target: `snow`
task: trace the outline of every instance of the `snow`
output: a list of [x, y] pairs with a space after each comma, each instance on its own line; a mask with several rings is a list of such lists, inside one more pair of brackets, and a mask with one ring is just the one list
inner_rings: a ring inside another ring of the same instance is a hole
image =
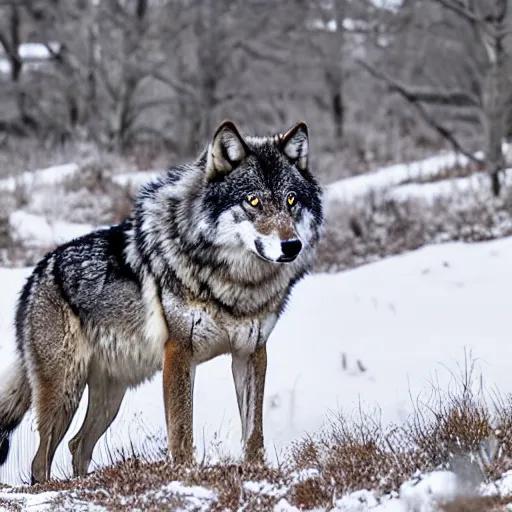
[[258, 482], [254, 481], [248, 481], [243, 483], [243, 487], [245, 491], [257, 494], [261, 494], [275, 497], [284, 496], [287, 492], [287, 488], [283, 486], [279, 487], [266, 481], [260, 481]]
[[215, 499], [215, 494], [211, 491], [199, 486], [186, 486], [178, 481], [174, 481], [164, 487], [164, 489], [173, 493], [186, 496], [192, 496], [199, 499], [207, 500], [211, 500]]
[[69, 163], [67, 164], [59, 165], [33, 171], [27, 171], [15, 177], [11, 177], [1, 180], [0, 181], [0, 191], [13, 192], [20, 186], [26, 187], [28, 188], [43, 185], [54, 185], [61, 182], [65, 179], [70, 177], [79, 171], [79, 165], [75, 163]]
[[500, 478], [494, 482], [482, 484], [479, 491], [481, 495], [488, 496], [495, 496], [508, 497], [512, 496], [512, 471], [506, 471]]
[[275, 506], [274, 508], [274, 512], [299, 512], [299, 510], [297, 507], [290, 505], [286, 499], [282, 498]]
[[[55, 185], [76, 174], [80, 168], [77, 163], [69, 163], [31, 171], [26, 171], [20, 175], [0, 180], [0, 191], [14, 192], [20, 185], [27, 187], [31, 187], [45, 185]], [[135, 191], [142, 185], [164, 173], [164, 170], [146, 170], [142, 171], [121, 173], [112, 176], [112, 181], [120, 186], [127, 187]]]
[[138, 188], [146, 183], [151, 180], [154, 180], [165, 172], [164, 170], [144, 170], [146, 171], [141, 171], [117, 174], [112, 177], [112, 181], [120, 186], [129, 188], [132, 192], [136, 192]]
[[7, 59], [3, 58], [0, 58], [0, 74], [6, 74], [10, 73], [11, 69], [11, 67], [10, 63]]
[[[432, 512], [437, 509], [437, 505], [449, 502], [461, 494], [461, 487], [454, 473], [447, 471], [435, 471], [427, 474], [420, 475], [402, 484], [399, 493], [380, 495], [374, 491], [360, 490], [349, 493], [335, 500], [332, 507], [314, 509], [309, 512], [320, 512], [329, 510], [331, 512]], [[217, 500], [216, 493], [202, 486], [188, 486], [178, 481], [172, 481], [159, 489], [145, 493], [142, 497], [161, 501], [166, 504], [166, 499], [172, 496], [184, 498], [184, 510], [207, 511]], [[43, 492], [38, 494], [14, 493], [10, 490], [5, 490], [0, 493], [0, 500], [9, 501], [37, 511], [51, 510], [55, 499], [60, 497], [65, 509], [76, 510], [78, 505], [85, 505], [86, 502], [74, 499], [74, 494], [69, 492]], [[286, 486], [276, 493], [275, 487], [263, 482], [263, 486], [247, 481], [244, 485], [244, 491], [270, 495], [278, 498], [287, 491]], [[290, 504], [286, 498], [281, 497], [274, 508], [274, 512], [298, 512], [298, 508]], [[480, 491], [479, 495], [492, 495], [507, 497], [510, 493], [499, 491], [500, 481], [506, 479], [510, 481], [510, 474], [487, 487], [494, 486], [493, 492]], [[95, 505], [90, 505], [82, 509], [93, 510], [103, 510], [103, 508]], [[128, 507], [132, 497], [128, 495], [124, 499]], [[0, 512], [5, 510], [0, 506]]]
[[57, 42], [51, 42], [47, 45], [39, 43], [22, 43], [19, 47], [19, 56], [24, 60], [46, 60], [51, 58], [51, 54], [50, 49], [54, 52], [59, 52], [61, 44]]
[[[59, 494], [60, 493], [52, 491], [50, 492], [42, 492], [37, 494], [19, 493], [15, 494], [7, 491], [8, 492], [0, 492], [0, 501], [3, 500], [11, 501], [15, 503], [19, 506], [23, 506], [23, 510], [31, 509], [30, 510], [38, 511], [50, 510], [53, 508], [52, 503]], [[4, 509], [0, 504], [0, 512], [9, 509]]]
[[[23, 43], [19, 45], [18, 50], [19, 56], [25, 63], [25, 68], [34, 68], [39, 63], [49, 60], [51, 57], [51, 53], [48, 47], [54, 52], [58, 52], [60, 50], [61, 44], [57, 42], [49, 42], [48, 46], [41, 43]], [[9, 59], [6, 58], [4, 52], [0, 52], [0, 73], [7, 74], [11, 72], [11, 65]]]
[[[506, 394], [512, 386], [509, 364], [512, 348], [508, 338], [512, 245], [512, 237], [495, 241], [471, 245], [456, 243], [433, 246], [336, 275], [316, 275], [307, 278], [296, 287], [289, 306], [270, 339], [264, 420], [268, 455], [280, 454], [290, 442], [307, 432], [317, 431], [325, 420], [327, 411], [354, 410], [360, 402], [365, 407], [380, 406], [384, 421], [403, 421], [412, 408], [410, 396], [417, 397], [428, 390], [433, 374], [441, 386], [448, 385], [453, 377], [445, 365], [456, 370], [456, 363], [462, 361], [465, 349], [470, 349], [479, 360], [485, 384]], [[206, 446], [207, 454], [213, 458], [227, 454], [240, 455], [240, 429], [229, 358], [221, 357], [199, 367], [195, 389], [195, 435], [198, 457], [202, 457], [202, 447]], [[128, 448], [130, 440], [138, 447], [155, 443], [148, 433], [165, 432], [160, 375], [127, 394], [119, 416], [106, 436], [112, 449]], [[0, 269], [2, 292], [0, 299], [0, 366], [6, 368], [12, 360], [14, 303], [28, 270]], [[20, 474], [27, 474], [37, 441], [32, 415], [28, 416], [14, 436], [12, 445], [16, 453], [0, 471], [0, 481], [20, 483]], [[56, 454], [55, 476], [70, 474], [70, 458], [65, 441]], [[95, 463], [108, 463], [104, 438], [94, 452]], [[77, 430], [84, 414], [85, 398], [66, 438], [66, 442]], [[341, 367], [343, 355], [350, 368], [359, 359], [367, 370], [348, 372]]]
[[361, 490], [350, 493], [336, 501], [336, 506], [335, 510], [346, 512], [358, 512], [366, 510], [370, 510], [378, 506], [378, 501], [377, 497], [374, 493], [367, 490]]
[[[407, 200], [413, 198], [420, 198], [425, 200], [431, 202], [441, 197], [452, 197], [464, 195], [466, 196], [471, 195], [482, 199], [491, 197], [491, 191], [489, 175], [484, 172], [479, 172], [466, 177], [442, 180], [424, 183], [410, 183], [403, 185], [399, 185], [389, 191], [390, 196], [397, 200]], [[509, 186], [512, 184], [512, 169], [507, 169], [504, 174], [502, 184]]]
[[[331, 19], [327, 21], [319, 19], [314, 19], [308, 23], [308, 28], [315, 31], [336, 32], [338, 31], [338, 24], [335, 19]], [[349, 18], [344, 18], [342, 25], [344, 30], [348, 32], [354, 32], [367, 30], [369, 29], [369, 25], [366, 21]]]
[[[14, 192], [19, 186], [32, 187], [45, 185], [50, 186], [56, 185], [71, 177], [77, 173], [81, 167], [76, 163], [68, 163], [31, 171], [27, 171], [19, 175], [0, 180], [0, 191]], [[142, 185], [154, 179], [163, 174], [166, 170], [154, 170], [120, 173], [112, 176], [112, 181], [120, 186], [127, 187], [134, 192]]]
[[46, 218], [20, 210], [17, 210], [10, 215], [9, 219], [9, 223], [12, 230], [14, 240], [20, 242], [24, 243], [26, 247], [51, 247], [57, 244], [61, 244], [73, 239], [89, 233], [95, 229], [95, 226], [88, 224], [72, 223], [61, 221], [50, 223]]
[[395, 187], [390, 193], [393, 198], [399, 200], [407, 200], [413, 198], [421, 198], [429, 201], [433, 201], [440, 197], [448, 197], [452, 195], [464, 193], [479, 194], [484, 191], [488, 191], [490, 195], [489, 176], [484, 173], [478, 173], [468, 177], [444, 180], [427, 183], [412, 183]]
[[366, 194], [371, 191], [381, 191], [399, 185], [405, 181], [434, 176], [441, 170], [445, 168], [451, 167], [457, 164], [463, 166], [469, 163], [467, 157], [452, 152], [433, 156], [422, 160], [406, 164], [397, 164], [387, 167], [382, 168], [376, 171], [337, 181], [326, 187], [325, 194], [326, 203], [332, 200], [348, 200]]
[[166, 485], [156, 492], [150, 492], [145, 495], [158, 499], [161, 499], [166, 496], [171, 495], [176, 495], [185, 498], [187, 508], [188, 507], [193, 507], [192, 510], [197, 511], [207, 511], [212, 503], [216, 501], [216, 494], [210, 490], [200, 486], [187, 486], [178, 481], [173, 481]]
[[[336, 32], [338, 29], [338, 25], [337, 20], [333, 19], [326, 20], [324, 19], [314, 19], [308, 23], [308, 28], [315, 31]], [[372, 29], [368, 22], [351, 18], [345, 17], [342, 23], [344, 30], [348, 32], [361, 32], [365, 31], [368, 32]], [[389, 10], [395, 10], [402, 4], [403, 0], [372, 0], [372, 2], [377, 8]]]
[[402, 5], [403, 1], [404, 0], [372, 0], [372, 3], [376, 6], [382, 8], [393, 10]]
[[406, 482], [402, 485], [398, 494], [380, 496], [375, 492], [367, 490], [361, 490], [350, 493], [337, 500], [331, 512], [432, 512], [437, 509], [436, 505], [452, 501], [459, 495], [462, 488], [455, 474], [448, 471], [434, 471], [434, 472], [419, 476]]
[[438, 471], [432, 473], [427, 477], [409, 481], [403, 484], [400, 489], [400, 498], [408, 510], [416, 510], [419, 512], [430, 512], [432, 503], [444, 503], [454, 500], [459, 493], [461, 486], [455, 474], [448, 471]]
[[[264, 424], [267, 454], [275, 462], [292, 442], [307, 432], [315, 432], [324, 424], [328, 411], [352, 411], [361, 405], [366, 410], [379, 409], [384, 423], [404, 421], [412, 409], [412, 401], [428, 395], [432, 381], [443, 388], [453, 383], [453, 373], [468, 350], [478, 361], [478, 368], [488, 389], [507, 394], [512, 387], [509, 365], [512, 353], [508, 335], [512, 247], [512, 237], [478, 244], [451, 243], [431, 246], [339, 274], [309, 276], [296, 286], [290, 304], [269, 340]], [[223, 356], [198, 368], [195, 390], [194, 431], [198, 458], [205, 456], [213, 463], [227, 455], [239, 457], [241, 434], [229, 358]], [[418, 197], [431, 200], [442, 195], [480, 191], [487, 177], [483, 172], [464, 178], [427, 183], [400, 185], [406, 180], [435, 175], [441, 169], [457, 163], [465, 166], [468, 160], [450, 152], [421, 161], [391, 166], [370, 174], [342, 180], [327, 187], [325, 203], [342, 198], [351, 199], [373, 190], [385, 190], [395, 198]], [[156, 458], [166, 443], [160, 374], [154, 379], [127, 394], [118, 417], [94, 450], [93, 467], [111, 463], [110, 453], [130, 453], [132, 444], [138, 452], [149, 448]], [[381, 512], [430, 511], [433, 503], [453, 498], [462, 489], [454, 474], [446, 471], [418, 476], [403, 484], [398, 495], [380, 496], [372, 490], [359, 490], [336, 499], [334, 512]], [[16, 237], [26, 245], [55, 245], [91, 231], [94, 225], [53, 222], [19, 209], [11, 214], [9, 221]], [[17, 296], [31, 269], [0, 269], [0, 375], [15, 358], [13, 319]], [[12, 453], [6, 465], [0, 469], [0, 481], [16, 485], [25, 481], [38, 443], [33, 413], [29, 413], [12, 439]], [[54, 185], [79, 172], [78, 164], [70, 163], [0, 181], [0, 190], [15, 191], [17, 186]], [[70, 458], [66, 442], [76, 433], [85, 415], [87, 391], [68, 433], [58, 450], [52, 473], [58, 477], [70, 476]], [[185, 495], [189, 506], [204, 510], [216, 497], [208, 489], [187, 487], [173, 481], [158, 492]], [[154, 170], [114, 175], [113, 181], [134, 190], [162, 172]], [[512, 471], [495, 482], [481, 486], [482, 495], [512, 495]], [[286, 495], [286, 488], [259, 481], [244, 482], [244, 491], [280, 497]], [[42, 498], [23, 494], [11, 497], [39, 510], [55, 496], [47, 492]], [[317, 470], [305, 470], [296, 475], [297, 481], [318, 476]], [[297, 511], [282, 497], [274, 511]]]

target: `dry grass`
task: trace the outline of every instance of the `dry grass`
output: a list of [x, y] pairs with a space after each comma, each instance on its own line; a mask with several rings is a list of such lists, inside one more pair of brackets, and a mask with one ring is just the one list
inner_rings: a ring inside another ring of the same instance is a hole
[[[501, 511], [508, 501], [501, 497], [478, 497], [475, 491], [481, 483], [495, 480], [512, 467], [511, 437], [512, 411], [512, 397], [491, 398], [485, 395], [474, 368], [474, 363], [469, 356], [464, 367], [447, 391], [433, 386], [427, 401], [416, 400], [413, 415], [402, 425], [382, 425], [379, 410], [366, 411], [361, 407], [353, 414], [340, 413], [332, 414], [323, 429], [296, 442], [283, 462], [277, 467], [259, 466], [255, 467], [230, 463], [210, 464], [204, 463], [189, 467], [174, 466], [169, 461], [145, 462], [142, 458], [131, 457], [95, 472], [83, 479], [51, 481], [43, 485], [21, 488], [19, 492], [68, 491], [60, 495], [59, 504], [70, 507], [77, 500], [104, 506], [109, 510], [139, 509], [143, 510], [174, 509], [185, 506], [186, 498], [167, 487], [170, 482], [180, 482], [186, 486], [200, 486], [214, 492], [208, 511], [240, 510], [257, 512], [272, 510], [282, 497], [301, 510], [326, 509], [342, 496], [355, 490], [370, 489], [378, 496], [400, 491], [400, 486], [414, 475], [441, 469], [451, 470], [458, 476], [461, 494], [454, 502], [440, 505], [439, 512]], [[264, 482], [271, 492], [258, 492], [256, 482]]]
[[[211, 490], [217, 495], [210, 511], [237, 510], [241, 504], [245, 504], [245, 511], [266, 511], [272, 509], [279, 499], [274, 496], [267, 496], [245, 490], [242, 484], [247, 481], [265, 481], [280, 487], [290, 483], [289, 476], [281, 470], [264, 466], [254, 467], [246, 467], [234, 464], [228, 465], [222, 464], [210, 466], [206, 465], [199, 465], [192, 467], [177, 467], [166, 461], [149, 463], [133, 458], [96, 472], [83, 479], [63, 481], [51, 481], [43, 485], [21, 488], [19, 492], [36, 493], [44, 491], [73, 491], [73, 498], [104, 506], [111, 510], [123, 510], [136, 508], [143, 510], [157, 510], [164, 506], [168, 508], [182, 506], [184, 498], [164, 488], [170, 483], [178, 481], [187, 486], [202, 486]], [[64, 503], [68, 497], [64, 493], [61, 498]]]
[[111, 180], [115, 163], [101, 161], [97, 159], [90, 159], [82, 164], [77, 176], [73, 176], [65, 180], [62, 185], [62, 201], [59, 208], [44, 212], [49, 216], [56, 218], [65, 218], [71, 222], [99, 224], [113, 224], [121, 222], [130, 214], [134, 198], [127, 187], [120, 186]]
[[308, 480], [296, 493], [297, 499], [311, 507], [321, 503], [326, 506], [331, 499], [358, 489], [370, 489], [385, 493], [399, 490], [401, 484], [417, 472], [425, 473], [433, 470], [448, 469], [456, 473], [463, 487], [474, 490], [482, 482], [493, 480], [512, 468], [512, 453], [510, 449], [512, 413], [512, 402], [510, 397], [489, 402], [480, 389], [475, 389], [476, 380], [473, 364], [468, 360], [466, 368], [456, 380], [452, 390], [444, 391], [434, 387], [428, 401], [415, 403], [415, 411], [405, 424], [382, 427], [379, 411], [365, 412], [361, 409], [355, 415], [339, 414], [331, 418], [323, 431], [298, 442], [293, 446], [292, 455], [295, 467], [301, 469], [316, 469], [318, 475], [313, 482]]
[[512, 189], [506, 189], [500, 199], [488, 197], [484, 194], [456, 193], [449, 197], [440, 197], [432, 202], [417, 198], [398, 200], [383, 192], [373, 192], [349, 202], [340, 201], [329, 204], [326, 213], [326, 230], [319, 247], [316, 271], [331, 272], [352, 268], [373, 262], [388, 256], [411, 251], [428, 244], [452, 241], [479, 242], [512, 235]]
[[0, 499], [0, 509], [3, 510], [15, 512], [21, 511], [24, 509], [23, 508], [20, 504], [2, 499]]
[[452, 502], [442, 505], [438, 510], [438, 512], [504, 512], [507, 510], [506, 506], [512, 502], [512, 498], [486, 497], [462, 497], [457, 499]]
[[[112, 181], [113, 170], [118, 168], [120, 161], [113, 156], [102, 160], [96, 157], [85, 159], [76, 174], [55, 185], [40, 185], [30, 188], [19, 182], [13, 192], [0, 191], [0, 266], [7, 267], [28, 266], [36, 264], [45, 253], [55, 248], [55, 244], [48, 246], [29, 245], [16, 238], [9, 223], [9, 216], [18, 209], [41, 216], [50, 223], [61, 221], [99, 225], [109, 225], [119, 223], [130, 214], [134, 198], [128, 187], [121, 186]], [[48, 200], [49, 196], [59, 200]]]
[[13, 194], [0, 191], [0, 266], [10, 267], [15, 266], [17, 262], [24, 262], [26, 259], [26, 250], [20, 244], [16, 243], [12, 236], [11, 227], [9, 223], [9, 217], [12, 212], [20, 206], [22, 196], [21, 192]]
[[[93, 503], [114, 510], [138, 509], [143, 510], [156, 510], [162, 507], [173, 509], [185, 506], [185, 497], [166, 489], [168, 483], [178, 481], [187, 486], [200, 486], [216, 493], [209, 510], [220, 511], [226, 510], [263, 511], [272, 510], [282, 497], [301, 510], [330, 507], [341, 496], [355, 490], [371, 489], [382, 495], [400, 489], [401, 484], [415, 474], [445, 468], [456, 472], [468, 490], [512, 468], [508, 450], [501, 449], [498, 456], [490, 457], [481, 455], [482, 447], [493, 435], [505, 411], [493, 412], [479, 397], [467, 389], [459, 393], [446, 395], [438, 391], [428, 403], [421, 405], [405, 425], [383, 427], [376, 411], [368, 413], [359, 410], [355, 415], [339, 414], [332, 417], [321, 432], [304, 438], [293, 445], [288, 459], [278, 469], [265, 466], [253, 467], [235, 464], [199, 465], [192, 467], [177, 467], [166, 461], [148, 463], [136, 458], [131, 458], [95, 472], [83, 479], [63, 481], [51, 481], [43, 485], [21, 488], [19, 492], [64, 491], [72, 492], [72, 499]], [[442, 505], [440, 512], [493, 511], [506, 503], [502, 498], [477, 498], [471, 491], [467, 496], [463, 495], [452, 503]], [[263, 481], [273, 486], [276, 492], [265, 494], [249, 490], [243, 483]], [[71, 500], [69, 493], [63, 493], [60, 498], [62, 506]], [[476, 455], [476, 462], [470, 462], [469, 454]], [[507, 422], [512, 416], [510, 407], [507, 413]]]

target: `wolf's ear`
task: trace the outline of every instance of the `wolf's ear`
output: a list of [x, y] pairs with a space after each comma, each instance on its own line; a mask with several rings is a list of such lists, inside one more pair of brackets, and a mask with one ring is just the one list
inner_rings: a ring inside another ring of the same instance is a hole
[[295, 125], [282, 136], [280, 143], [281, 150], [290, 159], [295, 162], [300, 171], [307, 169], [308, 165], [309, 142], [308, 133], [308, 128], [305, 122], [301, 121]]
[[207, 163], [207, 180], [213, 177], [218, 173], [228, 173], [234, 169], [248, 154], [249, 150], [245, 142], [233, 122], [229, 121], [224, 121], [217, 129], [208, 150]]

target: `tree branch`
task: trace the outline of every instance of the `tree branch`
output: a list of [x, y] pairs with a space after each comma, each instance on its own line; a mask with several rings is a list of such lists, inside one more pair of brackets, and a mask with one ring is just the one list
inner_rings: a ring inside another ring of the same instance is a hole
[[476, 13], [471, 10], [466, 8], [462, 3], [458, 1], [448, 0], [434, 0], [434, 1], [448, 9], [456, 13], [465, 18], [468, 22], [474, 23], [485, 24], [484, 18], [479, 17]]
[[430, 125], [435, 131], [451, 144], [454, 150], [460, 153], [476, 163], [481, 163], [484, 161], [478, 158], [471, 152], [466, 150], [455, 137], [454, 133], [444, 126], [438, 123], [434, 117], [426, 109], [421, 103], [417, 96], [411, 93], [403, 86], [384, 73], [372, 67], [364, 61], [358, 59], [357, 62], [368, 72], [374, 77], [387, 83], [390, 91], [397, 92], [413, 106], [426, 123]]
[[165, 75], [159, 71], [155, 70], [156, 71], [148, 72], [148, 76], [150, 76], [156, 80], [167, 85], [173, 89], [178, 93], [183, 94], [190, 98], [197, 99], [197, 95], [195, 90], [189, 85], [184, 82], [177, 80]]
[[5, 52], [9, 58], [12, 58], [12, 54], [11, 52], [10, 45], [5, 35], [1, 32], [0, 33], [0, 44], [4, 49]]
[[133, 104], [129, 107], [129, 111], [126, 117], [126, 122], [130, 125], [134, 123], [135, 121], [143, 111], [152, 108], [160, 106], [165, 106], [170, 104], [177, 99], [172, 97], [166, 97], [168, 98], [163, 98], [145, 101]]
[[[407, 91], [413, 100], [434, 105], [446, 105], [456, 107], [475, 107], [480, 108], [481, 106], [477, 100], [464, 91], [459, 90], [443, 91], [439, 91], [423, 88], [408, 88]], [[404, 86], [395, 82], [396, 86], [399, 87], [404, 88]]]

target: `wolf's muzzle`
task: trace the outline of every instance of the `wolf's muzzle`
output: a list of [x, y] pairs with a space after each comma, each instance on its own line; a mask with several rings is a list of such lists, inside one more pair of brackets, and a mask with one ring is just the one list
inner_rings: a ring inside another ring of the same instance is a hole
[[302, 244], [300, 240], [296, 239], [289, 240], [283, 241], [281, 243], [282, 256], [278, 258], [277, 262], [290, 262], [296, 259], [302, 248]]

